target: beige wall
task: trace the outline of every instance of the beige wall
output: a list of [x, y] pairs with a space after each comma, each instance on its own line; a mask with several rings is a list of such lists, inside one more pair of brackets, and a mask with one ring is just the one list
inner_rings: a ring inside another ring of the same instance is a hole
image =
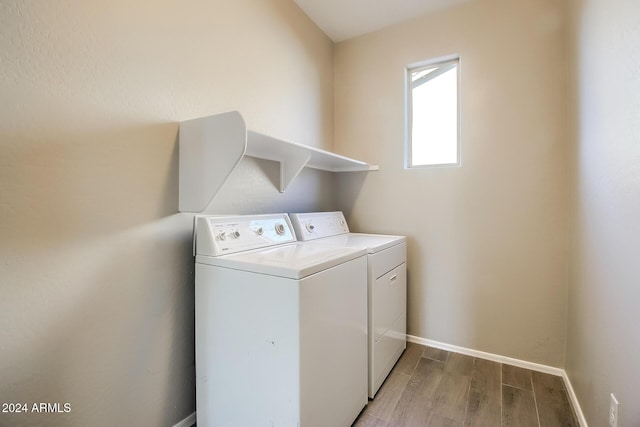
[[[565, 88], [566, 64], [564, 11], [556, 0], [483, 0], [470, 3], [338, 44], [335, 57], [335, 151], [380, 165], [380, 172], [358, 177], [339, 176], [340, 204], [356, 230], [404, 234], [408, 236], [408, 333], [428, 339], [559, 367], [564, 363], [567, 292], [567, 233], [565, 161]], [[462, 166], [458, 168], [436, 168], [406, 171], [403, 167], [404, 121], [404, 67], [409, 63], [456, 53], [461, 56], [462, 116]]]
[[[123, 0], [105, 2], [8, 0], [0, 2], [0, 258], [0, 402], [71, 402], [71, 414], [0, 415], [0, 425], [63, 425], [67, 426], [172, 425], [195, 411], [193, 280], [193, 259], [191, 255], [191, 215], [177, 214], [177, 136], [179, 120], [238, 109], [254, 130], [319, 147], [331, 148], [333, 112], [333, 44], [289, 0], [179, 1], [134, 2]], [[249, 160], [243, 162], [210, 211], [258, 212], [330, 208], [334, 197], [324, 189], [332, 177], [309, 170], [283, 196], [273, 187], [274, 163]]]
[[[343, 208], [355, 230], [409, 235], [409, 332], [420, 337], [560, 367], [564, 366], [567, 305], [566, 368], [591, 425], [605, 425], [610, 391], [621, 400], [621, 425], [635, 425], [640, 419], [633, 388], [640, 380], [634, 356], [640, 353], [636, 311], [640, 231], [638, 127], [640, 82], [638, 5], [636, 1], [573, 0], [570, 52], [576, 53], [570, 71], [575, 130], [566, 134], [566, 26], [560, 2], [549, 0], [481, 0], [339, 44], [335, 47], [289, 0], [251, 0], [182, 2], [163, 0], [150, 5], [120, 0], [102, 3], [76, 1], [40, 2], [0, 1], [0, 335], [0, 401], [72, 403], [71, 414], [0, 415], [0, 424], [47, 425], [172, 425], [194, 411], [193, 310], [193, 260], [191, 256], [191, 215], [177, 213], [177, 122], [237, 108], [254, 130], [315, 146], [336, 151], [381, 165], [380, 173], [339, 175], [305, 170], [284, 194], [277, 193], [277, 167], [271, 162], [245, 158], [207, 211], [215, 213], [245, 213]], [[403, 170], [403, 81], [405, 64], [458, 52], [462, 59], [462, 168]], [[575, 195], [571, 211], [572, 237], [568, 240], [567, 195]], [[572, 191], [565, 186], [567, 159], [571, 165]]]
[[572, 221], [567, 357], [566, 368], [590, 426], [608, 426], [609, 393], [614, 393], [620, 402], [619, 426], [640, 426], [640, 408], [638, 401], [640, 338], [639, 328], [640, 274], [639, 258], [640, 248], [640, 3], [634, 0], [611, 1], [603, 0], [573, 0], [572, 51], [575, 55], [571, 72], [576, 115], [575, 134], [576, 145], [571, 148], [572, 174], [575, 196]]

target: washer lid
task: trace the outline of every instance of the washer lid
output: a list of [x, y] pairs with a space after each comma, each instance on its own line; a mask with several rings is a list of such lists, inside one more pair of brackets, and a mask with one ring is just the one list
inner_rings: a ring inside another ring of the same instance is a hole
[[196, 256], [196, 263], [204, 264], [257, 273], [294, 279], [300, 279], [362, 256], [366, 254], [366, 250], [362, 248], [341, 247], [319, 242], [306, 242], [289, 244], [271, 248], [255, 250], [215, 257], [200, 255]]
[[340, 235], [322, 238], [315, 240], [315, 242], [322, 243], [329, 245], [362, 248], [366, 249], [368, 254], [375, 253], [401, 243], [406, 242], [406, 236], [372, 234], [356, 233], [349, 233]]

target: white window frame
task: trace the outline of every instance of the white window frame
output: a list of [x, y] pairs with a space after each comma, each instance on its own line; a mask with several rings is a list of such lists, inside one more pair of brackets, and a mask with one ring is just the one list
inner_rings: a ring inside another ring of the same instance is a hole
[[[455, 54], [427, 60], [407, 65], [405, 69], [405, 98], [406, 102], [405, 107], [405, 169], [441, 168], [442, 167], [457, 167], [461, 166], [461, 67], [461, 59], [459, 54]], [[413, 87], [412, 82], [412, 73], [437, 66], [444, 66], [456, 64], [457, 80], [457, 159], [455, 163], [434, 164], [428, 165], [414, 165], [412, 159], [412, 126], [413, 106], [412, 91]]]

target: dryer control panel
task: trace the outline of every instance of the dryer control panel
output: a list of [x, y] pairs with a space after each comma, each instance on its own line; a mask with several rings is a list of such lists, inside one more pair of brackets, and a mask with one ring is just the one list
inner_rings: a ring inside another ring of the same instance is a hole
[[220, 216], [196, 216], [194, 228], [194, 255], [218, 256], [250, 250], [280, 245], [297, 241], [291, 223], [287, 214], [270, 214], [265, 215]]
[[349, 228], [342, 212], [338, 211], [334, 212], [295, 213], [290, 215], [292, 223], [299, 240], [304, 241], [333, 236], [349, 233]]

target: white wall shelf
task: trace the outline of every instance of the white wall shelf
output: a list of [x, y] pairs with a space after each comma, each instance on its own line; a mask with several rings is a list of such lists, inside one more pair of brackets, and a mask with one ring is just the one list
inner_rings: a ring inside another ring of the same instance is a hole
[[234, 111], [180, 122], [179, 151], [179, 211], [184, 212], [201, 212], [206, 209], [216, 194], [244, 156], [248, 156], [280, 162], [280, 176], [279, 191], [283, 192], [305, 167], [334, 172], [372, 171], [379, 170], [377, 166], [319, 149], [275, 138], [248, 130], [240, 112]]

